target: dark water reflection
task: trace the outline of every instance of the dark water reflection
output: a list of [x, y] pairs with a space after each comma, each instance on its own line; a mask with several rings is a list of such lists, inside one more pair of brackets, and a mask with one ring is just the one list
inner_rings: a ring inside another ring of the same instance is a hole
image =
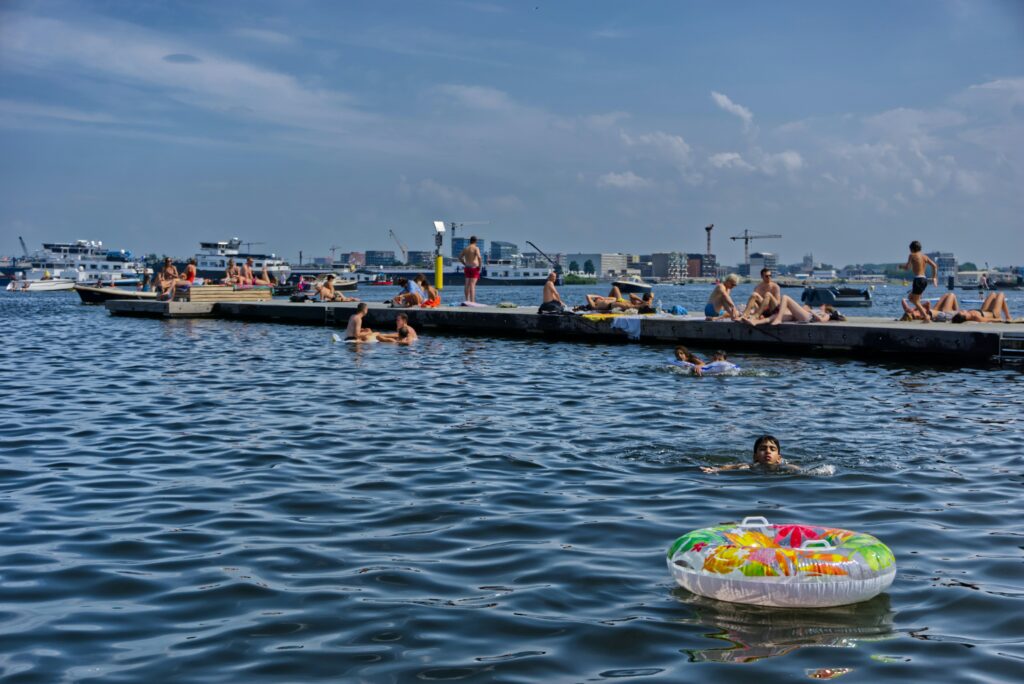
[[[67, 296], [0, 296], [6, 342], [0, 353], [0, 584], [0, 676], [9, 681], [176, 681], [341, 680], [580, 681], [606, 678], [729, 681], [823, 678], [846, 672], [844, 680], [1019, 681], [1024, 675], [1022, 375], [1012, 369], [941, 370], [840, 360], [735, 356], [758, 376], [699, 379], [666, 371], [667, 348], [426, 337], [413, 349], [332, 344], [327, 329], [196, 321], [116, 320]], [[663, 561], [668, 544], [686, 530], [757, 513], [779, 521], [823, 522], [876, 534], [894, 549], [900, 571], [888, 594], [857, 606], [811, 611], [784, 611], [711, 602], [674, 587]], [[798, 475], [740, 472], [704, 475], [698, 466], [746, 460], [754, 437], [767, 429], [781, 437], [786, 457], [806, 468]]]

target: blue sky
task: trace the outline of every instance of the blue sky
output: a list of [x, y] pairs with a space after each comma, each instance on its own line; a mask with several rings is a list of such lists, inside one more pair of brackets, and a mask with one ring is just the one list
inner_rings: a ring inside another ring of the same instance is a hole
[[17, 253], [19, 234], [33, 247], [46, 240], [89, 238], [140, 251], [190, 255], [202, 240], [239, 236], [287, 257], [327, 255], [332, 244], [343, 250], [394, 249], [387, 232], [392, 228], [412, 250], [432, 247], [432, 219], [490, 222], [472, 229], [487, 239], [532, 240], [547, 251], [703, 251], [704, 224], [716, 223], [715, 250], [726, 264], [740, 261], [743, 247], [725, 239], [746, 229], [785, 236], [755, 244], [793, 263], [806, 253], [837, 264], [901, 260], [911, 239], [980, 262], [1024, 264], [1024, 2], [810, 2], [382, 2], [76, 2], [7, 0], [0, 9], [0, 253]]

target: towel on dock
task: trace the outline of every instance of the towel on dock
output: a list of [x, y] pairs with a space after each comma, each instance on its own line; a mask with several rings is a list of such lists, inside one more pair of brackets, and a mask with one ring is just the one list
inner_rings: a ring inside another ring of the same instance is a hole
[[611, 325], [612, 329], [623, 330], [631, 341], [640, 339], [641, 331], [641, 318], [638, 316], [621, 316], [614, 319]]

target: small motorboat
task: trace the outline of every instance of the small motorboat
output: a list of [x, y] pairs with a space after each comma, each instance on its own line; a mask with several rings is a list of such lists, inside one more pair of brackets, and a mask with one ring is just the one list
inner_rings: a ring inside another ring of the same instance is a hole
[[612, 285], [618, 288], [621, 293], [626, 294], [632, 293], [635, 294], [645, 294], [652, 291], [652, 285], [645, 282], [637, 276], [632, 276], [627, 278], [613, 281]]
[[133, 300], [156, 301], [157, 292], [113, 287], [98, 287], [82, 285], [76, 285], [72, 288], [78, 293], [83, 304], [102, 304], [111, 300], [129, 299]]
[[810, 306], [831, 305], [835, 307], [870, 307], [872, 303], [872, 296], [870, 288], [855, 288], [830, 286], [826, 287], [809, 287], [805, 288], [801, 296], [801, 301]]

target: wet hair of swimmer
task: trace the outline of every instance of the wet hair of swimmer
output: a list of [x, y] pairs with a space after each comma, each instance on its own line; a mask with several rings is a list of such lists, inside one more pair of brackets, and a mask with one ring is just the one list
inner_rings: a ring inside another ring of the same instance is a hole
[[679, 345], [675, 349], [675, 355], [678, 360], [695, 364], [699, 362], [699, 359], [694, 355], [684, 346]]
[[772, 435], [768, 434], [764, 434], [757, 438], [754, 444], [753, 450], [755, 461], [757, 452], [762, 445], [768, 443], [774, 443], [781, 456], [781, 446], [778, 439]]
[[727, 357], [726, 352], [722, 350], [716, 350], [712, 356], [712, 361], [726, 361]]

